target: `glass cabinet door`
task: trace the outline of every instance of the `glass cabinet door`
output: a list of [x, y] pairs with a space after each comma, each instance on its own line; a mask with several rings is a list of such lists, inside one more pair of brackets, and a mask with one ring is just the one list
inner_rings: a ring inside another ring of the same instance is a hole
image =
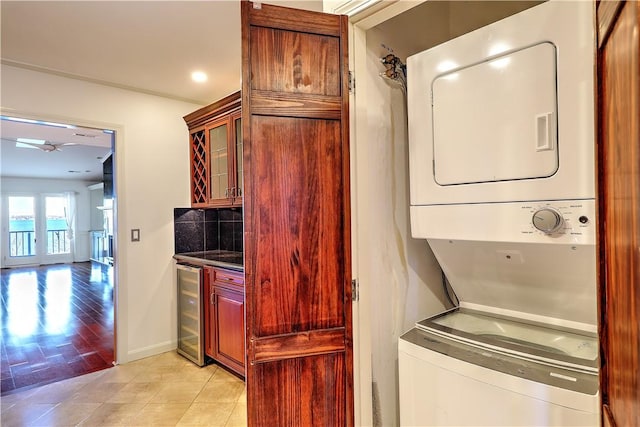
[[236, 191], [235, 196], [239, 198], [243, 197], [243, 146], [242, 133], [241, 118], [239, 117], [234, 120], [235, 135], [236, 175]]
[[228, 147], [227, 143], [228, 139], [228, 126], [226, 121], [218, 125], [209, 129], [210, 178], [210, 194], [209, 196], [211, 200], [220, 199], [226, 199], [229, 194], [229, 188]]

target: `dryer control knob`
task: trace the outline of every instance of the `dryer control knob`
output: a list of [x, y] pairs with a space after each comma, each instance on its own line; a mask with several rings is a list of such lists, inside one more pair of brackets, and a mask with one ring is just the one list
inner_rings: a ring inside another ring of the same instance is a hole
[[551, 208], [544, 208], [540, 209], [534, 213], [532, 218], [532, 222], [535, 228], [547, 234], [551, 234], [558, 231], [562, 228], [564, 222], [562, 217], [560, 213], [555, 210]]

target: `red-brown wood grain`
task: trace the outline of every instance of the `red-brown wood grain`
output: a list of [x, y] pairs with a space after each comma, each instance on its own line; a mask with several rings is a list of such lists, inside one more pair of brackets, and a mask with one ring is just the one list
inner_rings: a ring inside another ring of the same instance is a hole
[[323, 118], [339, 120], [342, 114], [342, 99], [340, 96], [298, 95], [292, 97], [287, 94], [269, 91], [260, 91], [254, 90], [252, 106], [255, 115], [270, 115], [290, 117]]
[[242, 2], [243, 127], [245, 191], [244, 195], [246, 311], [248, 352], [247, 381], [248, 424], [253, 425], [304, 426], [309, 425], [340, 426], [353, 425], [353, 368], [351, 306], [350, 218], [346, 17]]
[[605, 43], [610, 32], [614, 27], [613, 23], [617, 17], [620, 10], [624, 3], [624, 0], [609, 0], [604, 2], [598, 1], [597, 4], [597, 28], [598, 46], [601, 47]]
[[242, 292], [235, 290], [231, 290], [225, 287], [219, 286], [214, 286], [214, 299], [213, 309], [215, 321], [214, 346], [214, 359], [243, 376], [245, 375], [245, 357], [246, 353], [245, 349], [244, 320], [244, 296]]
[[203, 125], [212, 120], [215, 120], [229, 113], [240, 109], [241, 105], [241, 95], [239, 91], [184, 116], [183, 119], [189, 128], [195, 128]]
[[640, 425], [640, 365], [639, 361], [640, 337], [640, 94], [640, 2], [624, 2], [620, 8], [619, 2], [600, 2], [597, 9], [599, 37], [598, 64], [598, 132], [599, 206], [600, 214], [599, 241], [601, 257], [599, 294], [601, 353], [602, 364], [601, 385], [604, 425], [623, 426]]
[[208, 169], [206, 161], [208, 150], [205, 135], [204, 128], [200, 129], [195, 129], [190, 132], [190, 146], [191, 196], [191, 203], [192, 207], [201, 207], [206, 206], [208, 198], [207, 196], [209, 185]]
[[[201, 108], [183, 117], [189, 129], [190, 139], [191, 207], [196, 208], [223, 207], [242, 206], [242, 197], [238, 190], [237, 163], [235, 156], [235, 119], [240, 117], [241, 99], [241, 93], [238, 91], [207, 106]], [[209, 130], [219, 125], [226, 125], [228, 130], [227, 136], [228, 176], [228, 197], [222, 196], [216, 197], [212, 194], [213, 184], [211, 174], [212, 168], [209, 135]]]
[[257, 178], [267, 191], [260, 191], [252, 198], [263, 209], [257, 210], [254, 219], [257, 243], [263, 253], [256, 259], [254, 293], [255, 309], [253, 323], [256, 337], [344, 326], [344, 250], [342, 237], [344, 226], [342, 195], [340, 122], [336, 121], [254, 116], [252, 120], [253, 163], [261, 165]]
[[304, 356], [310, 355], [314, 355], [344, 351], [345, 347], [345, 332], [343, 327], [324, 330], [317, 330], [304, 333], [298, 333], [272, 336], [264, 338], [256, 338], [250, 343], [255, 362], [265, 362], [274, 360]]
[[276, 92], [301, 93], [336, 96], [340, 94], [340, 38], [333, 36], [324, 36], [313, 34], [262, 27], [252, 26], [250, 38], [251, 44], [251, 55], [254, 59], [251, 63], [251, 85], [253, 90], [267, 90]]
[[262, 8], [258, 1], [251, 5], [258, 6], [251, 18], [251, 22], [252, 26], [290, 30], [294, 32], [301, 32], [319, 35], [327, 35], [335, 37], [342, 37], [342, 29], [336, 25], [336, 16], [334, 15], [302, 10], [287, 9], [286, 11], [281, 8], [271, 7]]
[[204, 266], [203, 271], [204, 283], [204, 306], [205, 354], [221, 364], [245, 377], [245, 364], [246, 356], [245, 335], [244, 290], [242, 273], [208, 266]]
[[[252, 368], [251, 385], [261, 392], [253, 405], [262, 410], [259, 417], [249, 412], [249, 425], [270, 427], [275, 426], [342, 426], [346, 424], [345, 415], [347, 411], [347, 398], [344, 386], [344, 366], [346, 362], [342, 352], [326, 355], [282, 360], [270, 363], [261, 363]], [[273, 406], [271, 402], [278, 402]]]
[[213, 285], [214, 284], [215, 272], [213, 268], [206, 265], [203, 269], [203, 293], [204, 297], [203, 301], [204, 305], [204, 328], [205, 354], [211, 358], [215, 358], [215, 351], [214, 347], [215, 339], [214, 335], [215, 333], [215, 319], [213, 307], [214, 290]]

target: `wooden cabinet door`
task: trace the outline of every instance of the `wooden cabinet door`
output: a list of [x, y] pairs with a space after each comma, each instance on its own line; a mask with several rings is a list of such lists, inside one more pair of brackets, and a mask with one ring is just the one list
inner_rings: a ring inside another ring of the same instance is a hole
[[232, 135], [231, 139], [233, 155], [233, 178], [232, 189], [233, 205], [242, 205], [243, 189], [243, 146], [242, 135], [241, 112], [237, 112], [230, 116], [232, 128]]
[[242, 161], [238, 162], [238, 153], [242, 153], [242, 144], [237, 142], [237, 128], [240, 124], [241, 113], [237, 112], [210, 124], [206, 128], [208, 155], [209, 185], [208, 206], [217, 207], [222, 207], [242, 205], [241, 190], [239, 186], [242, 182]]
[[215, 321], [214, 344], [214, 358], [218, 361], [242, 375], [245, 376], [245, 354], [244, 315], [244, 297], [242, 293], [238, 291], [216, 286], [214, 300]]
[[190, 150], [190, 171], [191, 207], [196, 208], [208, 206], [209, 181], [208, 160], [208, 146], [206, 142], [205, 130], [203, 127], [190, 130], [190, 140], [189, 144]]
[[189, 129], [190, 139], [191, 199], [191, 206], [195, 208], [208, 207], [229, 207], [242, 205], [241, 189], [242, 180], [238, 178], [242, 172], [241, 165], [237, 166], [238, 159], [237, 153], [242, 151], [242, 145], [237, 143], [238, 132], [236, 128], [239, 124], [240, 110], [240, 91], [228, 96], [185, 116], [184, 119]]
[[204, 267], [203, 272], [204, 288], [203, 294], [204, 314], [205, 354], [211, 358], [215, 358], [215, 353], [213, 336], [214, 332], [215, 319], [213, 307], [215, 294], [214, 293], [214, 281], [215, 273], [213, 268], [208, 267]]
[[247, 385], [248, 422], [250, 426], [344, 426], [353, 424], [353, 375], [351, 293], [348, 116], [347, 17], [291, 9], [242, 1], [242, 114], [244, 149], [245, 260], [247, 343], [248, 350]]
[[229, 192], [230, 188], [229, 183], [231, 173], [229, 169], [229, 122], [228, 118], [224, 118], [207, 126], [206, 130], [208, 139], [209, 155], [209, 171], [210, 175], [209, 180], [210, 185], [209, 200], [210, 204], [214, 205], [219, 201], [225, 202], [229, 196]]
[[599, 297], [601, 353], [601, 388], [604, 425], [633, 426], [640, 425], [640, 292], [640, 2], [600, 1], [597, 6], [598, 50], [598, 112], [599, 242], [600, 257], [599, 274], [600, 278]]

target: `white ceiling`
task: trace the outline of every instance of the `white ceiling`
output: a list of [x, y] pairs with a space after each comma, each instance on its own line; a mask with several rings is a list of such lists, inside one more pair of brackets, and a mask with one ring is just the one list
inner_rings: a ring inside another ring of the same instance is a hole
[[[102, 181], [102, 162], [111, 151], [113, 134], [104, 132], [103, 130], [78, 127], [63, 128], [51, 125], [16, 122], [3, 119], [0, 123], [0, 142], [1, 146], [0, 167], [3, 176], [13, 177], [70, 179], [90, 181]], [[17, 138], [27, 138], [37, 140], [43, 140], [57, 148], [53, 151], [47, 151], [38, 148], [18, 147]]]
[[[240, 55], [240, 0], [170, 1], [13, 1], [1, 0], [0, 4], [1, 24], [1, 60], [5, 64], [60, 74], [204, 105], [240, 89]], [[83, 167], [65, 163], [54, 167], [53, 156], [63, 157], [84, 150], [87, 161], [99, 155], [95, 148], [85, 148], [84, 144], [63, 147], [62, 151], [47, 153], [40, 150], [14, 149], [15, 145], [5, 141], [17, 136], [6, 134], [7, 122], [2, 120], [2, 176], [24, 176], [24, 171], [30, 171], [30, 176], [69, 178], [67, 170], [90, 170], [95, 166], [89, 162]], [[318, 11], [322, 10], [322, 0], [280, 0], [267, 3]], [[190, 75], [195, 69], [208, 73], [208, 81], [200, 84], [192, 82]], [[41, 139], [53, 140], [53, 136], [46, 136]]]

